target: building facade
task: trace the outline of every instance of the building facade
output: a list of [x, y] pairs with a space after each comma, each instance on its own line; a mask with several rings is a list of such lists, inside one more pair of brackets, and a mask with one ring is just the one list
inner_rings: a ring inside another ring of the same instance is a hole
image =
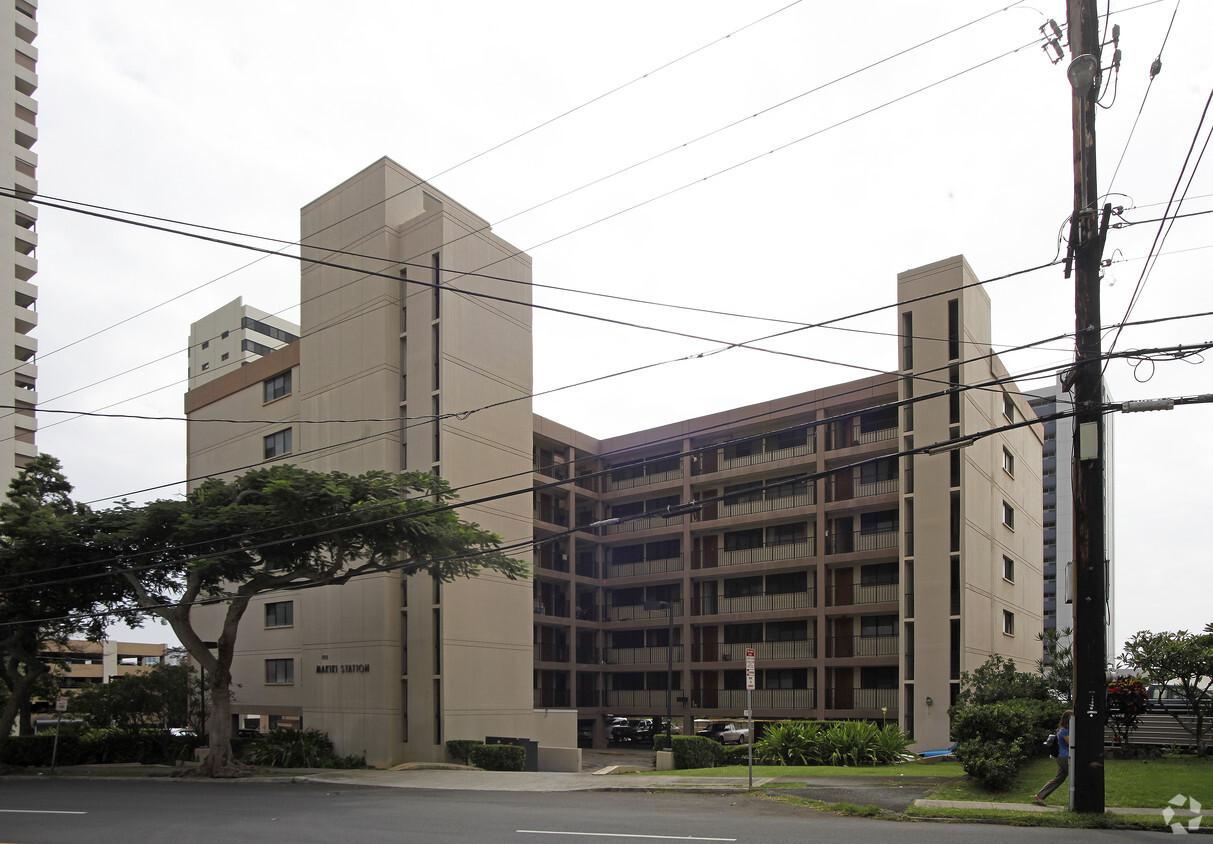
[[[532, 539], [535, 579], [520, 584], [490, 575], [441, 586], [389, 573], [326, 588], [259, 597], [244, 617], [234, 671], [236, 716], [325, 729], [344, 753], [365, 750], [372, 765], [444, 758], [444, 739], [519, 735], [551, 747], [571, 747], [576, 719], [602, 742], [607, 716], [675, 716], [689, 732], [698, 718], [739, 718], [745, 705], [744, 651], [754, 649], [757, 661], [756, 718], [881, 718], [911, 729], [921, 749], [948, 744], [947, 709], [961, 676], [998, 652], [1029, 669], [1038, 657], [1042, 610], [1040, 425], [990, 349], [990, 303], [960, 256], [903, 274], [897, 279], [902, 357], [885, 374], [601, 441], [531, 414], [530, 261], [491, 233], [484, 221], [385, 158], [303, 209], [303, 253], [354, 268], [304, 264], [300, 340], [187, 393], [190, 477], [278, 459], [318, 470], [420, 469], [439, 473], [472, 500], [508, 492], [506, 497], [461, 508], [461, 514], [509, 540]], [[972, 436], [966, 447], [930, 454], [909, 452]], [[258, 429], [203, 419], [262, 419]]]
[[38, 51], [34, 44], [38, 32], [36, 0], [16, 0], [8, 6], [8, 20], [0, 37], [0, 43], [10, 60], [14, 84], [8, 87], [11, 104], [4, 109], [5, 136], [12, 139], [11, 154], [5, 158], [9, 168], [3, 181], [15, 196], [1, 197], [11, 228], [12, 256], [9, 271], [0, 275], [13, 291], [5, 295], [3, 308], [9, 312], [7, 323], [13, 332], [9, 347], [15, 355], [0, 393], [0, 402], [13, 407], [0, 412], [0, 439], [4, 444], [5, 453], [0, 459], [0, 483], [4, 491], [20, 469], [37, 454], [35, 445], [37, 392], [37, 340], [31, 335], [38, 322], [36, 310], [37, 289], [32, 280], [37, 271], [37, 208], [21, 197], [35, 195], [38, 188], [36, 176], [37, 154], [33, 149], [37, 140], [37, 103], [33, 98], [38, 86], [37, 65]]
[[279, 349], [299, 339], [297, 326], [285, 320], [244, 304], [241, 296], [191, 325], [188, 353], [189, 389], [194, 390], [206, 383]]
[[107, 683], [118, 677], [150, 671], [159, 666], [166, 664], [166, 646], [162, 644], [128, 643], [105, 640], [98, 642], [82, 640], [70, 640], [64, 645], [49, 646], [42, 654], [45, 658], [59, 662], [63, 666], [60, 687], [66, 690], [97, 684]]
[[[1050, 415], [1073, 410], [1072, 394], [1063, 389], [1059, 382], [1046, 390], [1034, 389], [1030, 404], [1042, 420], [1044, 446], [1042, 467], [1044, 548], [1044, 625], [1046, 630], [1071, 631], [1074, 625], [1072, 598], [1073, 584], [1073, 464], [1074, 418], [1048, 419]], [[1114, 413], [1103, 417], [1105, 481], [1105, 548], [1107, 559], [1107, 602], [1106, 613], [1107, 661], [1111, 666], [1121, 648], [1114, 635], [1114, 589], [1115, 585], [1114, 546]], [[1104, 401], [1111, 401], [1105, 389]], [[1063, 645], [1069, 641], [1063, 636]]]

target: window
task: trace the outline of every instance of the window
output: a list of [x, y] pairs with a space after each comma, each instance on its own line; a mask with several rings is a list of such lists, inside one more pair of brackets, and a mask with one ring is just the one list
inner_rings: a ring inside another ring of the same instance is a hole
[[1014, 476], [1014, 456], [1005, 446], [1002, 451], [1002, 465], [1004, 470], [1009, 475]]
[[763, 547], [763, 530], [758, 528], [748, 530], [728, 532], [724, 533], [724, 551], [738, 551]]
[[1003, 509], [1003, 523], [1009, 528], [1014, 529], [1014, 522], [1015, 512], [1013, 507], [1004, 501], [1002, 505]]
[[201, 349], [205, 350], [205, 349], [209, 348], [209, 341], [203, 341], [201, 344]]
[[771, 526], [766, 529], [766, 546], [774, 546], [795, 544], [805, 542], [807, 537], [807, 524], [802, 522]]
[[221, 334], [221, 339], [226, 339], [230, 336], [229, 335], [230, 332], [225, 330]]
[[868, 587], [886, 585], [893, 585], [899, 583], [899, 574], [898, 563], [894, 562], [865, 565], [861, 567], [861, 586]]
[[265, 606], [265, 628], [293, 626], [293, 601], [269, 602]]
[[861, 620], [861, 637], [897, 636], [897, 615], [882, 615], [880, 616], [864, 616]]
[[278, 456], [290, 453], [292, 450], [292, 429], [288, 428], [264, 437], [264, 455], [265, 459], [269, 459]]
[[1003, 610], [1003, 633], [1010, 636], [1014, 636], [1014, 615], [1011, 611]]
[[206, 362], [202, 363], [201, 368], [203, 371], [208, 370], [210, 365], [209, 362]]
[[1014, 561], [1010, 558], [1004, 555], [1003, 560], [1003, 578], [1010, 582], [1014, 582]]
[[1003, 415], [1010, 421], [1014, 421], [1014, 401], [1011, 395], [1007, 393], [1003, 393]]
[[264, 402], [268, 403], [291, 393], [292, 387], [291, 371], [288, 370], [263, 381]]
[[294, 684], [294, 659], [288, 658], [286, 659], [265, 659], [265, 684], [282, 685]]

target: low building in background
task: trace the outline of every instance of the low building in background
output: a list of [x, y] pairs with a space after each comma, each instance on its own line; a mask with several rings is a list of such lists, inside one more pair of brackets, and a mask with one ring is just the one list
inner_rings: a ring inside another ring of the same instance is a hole
[[96, 642], [81, 640], [70, 640], [64, 645], [48, 645], [43, 654], [45, 658], [60, 663], [62, 676], [61, 688], [67, 690], [89, 685], [109, 682], [121, 676], [149, 671], [165, 663], [167, 648], [165, 644], [126, 643], [107, 640]]

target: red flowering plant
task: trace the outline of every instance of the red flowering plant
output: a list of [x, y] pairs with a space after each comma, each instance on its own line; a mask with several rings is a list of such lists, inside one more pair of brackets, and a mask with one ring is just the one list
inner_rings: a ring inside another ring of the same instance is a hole
[[1140, 717], [1147, 711], [1147, 688], [1141, 681], [1131, 678], [1120, 678], [1109, 684], [1106, 694], [1107, 717], [1113, 731], [1114, 743], [1123, 746], [1128, 745], [1131, 732], [1137, 728]]

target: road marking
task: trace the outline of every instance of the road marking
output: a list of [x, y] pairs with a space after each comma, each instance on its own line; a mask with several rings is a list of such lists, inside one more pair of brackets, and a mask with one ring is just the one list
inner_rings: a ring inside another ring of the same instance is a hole
[[26, 810], [4, 809], [0, 809], [0, 813], [21, 813], [44, 814], [57, 814], [80, 815], [87, 814], [87, 812], [79, 811], [64, 811], [42, 810]]
[[690, 841], [709, 841], [730, 842], [739, 840], [734, 838], [699, 837], [695, 836], [681, 836], [595, 832], [560, 831], [556, 830], [516, 830], [516, 833], [525, 834], [571, 835], [605, 837]]

